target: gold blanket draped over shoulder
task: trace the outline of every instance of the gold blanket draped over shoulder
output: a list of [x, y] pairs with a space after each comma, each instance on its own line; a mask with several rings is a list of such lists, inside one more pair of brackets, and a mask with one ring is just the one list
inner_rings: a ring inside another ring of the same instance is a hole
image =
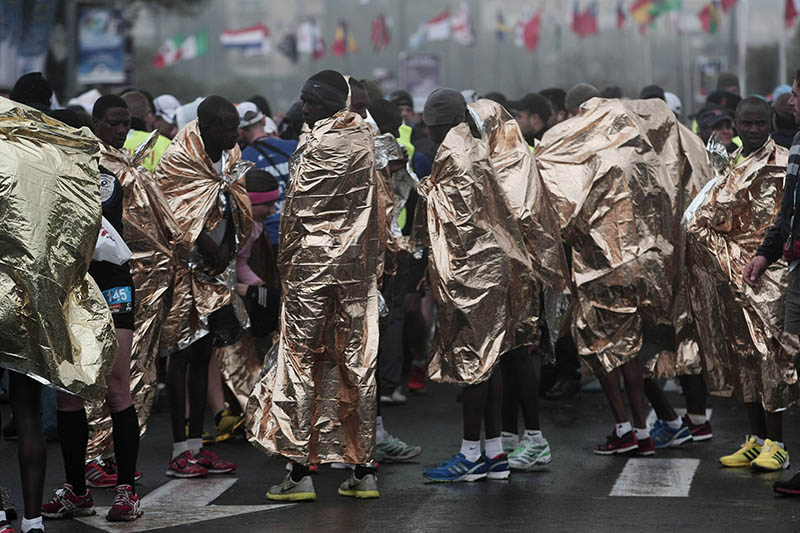
[[473, 137], [467, 124], [463, 123], [450, 130], [437, 152], [430, 177], [420, 181], [418, 191], [424, 202], [419, 204], [415, 235], [425, 235], [430, 247], [429, 264], [433, 292], [437, 307], [436, 328], [428, 374], [435, 381], [468, 384], [480, 383], [490, 377], [502, 354], [516, 347], [534, 343], [539, 333], [530, 326], [531, 311], [534, 323], [538, 314], [538, 298], [534, 306], [531, 279], [534, 274], [519, 225], [492, 167], [489, 143]]
[[97, 162], [98, 140], [86, 129], [76, 130], [50, 118], [40, 112], [0, 97], [0, 293], [0, 366], [23, 373], [88, 400], [101, 400], [105, 396], [107, 380], [116, 354], [117, 344], [111, 316], [102, 293], [87, 273], [99, 232], [101, 211]]
[[[745, 402], [761, 402], [765, 410], [772, 411], [793, 405], [798, 397], [797, 373], [794, 364], [797, 348], [797, 337], [784, 334], [785, 289], [788, 283], [788, 270], [783, 260], [770, 266], [762, 276], [762, 288], [753, 288], [743, 282], [742, 273], [779, 213], [789, 152], [769, 139], [762, 147], [729, 168], [719, 176], [687, 223], [690, 302], [705, 366], [708, 388], [713, 393], [725, 396], [734, 395]], [[736, 162], [738, 152], [731, 157]]]
[[243, 175], [249, 167], [242, 162], [238, 145], [229, 151], [229, 157], [220, 177], [205, 150], [197, 119], [181, 130], [164, 153], [156, 170], [157, 183], [166, 198], [179, 232], [173, 242], [175, 258], [175, 282], [172, 301], [162, 330], [161, 353], [169, 354], [187, 346], [207, 333], [205, 320], [209, 314], [233, 302], [233, 275], [235, 271], [235, 254], [231, 261], [231, 266], [222, 274], [213, 279], [205, 273], [202, 267], [194, 265], [194, 246], [202, 231], [211, 231], [219, 225], [225, 211], [225, 192], [228, 197], [238, 243], [243, 243], [250, 233], [252, 222], [250, 203], [245, 189]]
[[366, 123], [357, 115], [345, 110], [319, 122], [304, 136], [290, 163], [291, 178], [281, 220], [281, 243], [278, 260], [283, 292], [279, 340], [274, 364], [267, 363], [247, 406], [249, 440], [268, 453], [281, 455], [301, 463], [328, 462], [366, 463], [373, 458], [376, 412], [376, 369], [378, 342], [377, 270], [380, 252], [379, 204], [376, 177], [374, 137]]
[[711, 170], [701, 141], [678, 122], [662, 100], [605, 100], [597, 98], [584, 104], [580, 114], [556, 126], [547, 132], [535, 152], [539, 169], [555, 206], [563, 232], [572, 248], [573, 274], [577, 300], [572, 330], [580, 352], [596, 370], [608, 372], [635, 358], [641, 348], [644, 330], [676, 324], [676, 308], [681, 298], [684, 240], [680, 219], [687, 204], [711, 177]]
[[[133, 338], [131, 360], [131, 390], [142, 435], [145, 430], [154, 399], [156, 382], [156, 361], [158, 356], [162, 325], [171, 301], [175, 270], [171, 241], [179, 233], [165, 197], [156, 184], [153, 173], [141, 166], [152, 150], [158, 137], [155, 132], [131, 154], [126, 150], [119, 150], [101, 143], [100, 164], [116, 175], [124, 190], [123, 220], [125, 241], [133, 254], [129, 264], [135, 287], [135, 328]], [[87, 457], [104, 456], [113, 449], [111, 434], [111, 419], [105, 404], [93, 404], [87, 410], [90, 428]]]

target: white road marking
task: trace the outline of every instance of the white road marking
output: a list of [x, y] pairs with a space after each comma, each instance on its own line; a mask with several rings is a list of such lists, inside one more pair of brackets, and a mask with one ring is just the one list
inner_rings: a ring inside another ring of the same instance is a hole
[[688, 497], [690, 491], [693, 478], [700, 461], [699, 459], [641, 459], [633, 458], [628, 460], [623, 470], [617, 479], [609, 495], [614, 496], [671, 497]]
[[104, 520], [109, 508], [97, 507], [97, 516], [75, 519], [81, 522], [107, 532], [144, 532], [169, 527], [184, 525], [208, 520], [276, 509], [293, 505], [287, 504], [242, 505], [208, 505], [221, 495], [239, 480], [234, 477], [211, 477], [206, 479], [177, 479], [169, 481], [142, 498], [141, 507], [144, 513], [139, 519], [133, 522], [112, 523]]
[[[657, 416], [654, 410], [651, 409], [647, 416], [646, 423], [647, 427], [651, 427], [656, 420], [657, 420]], [[676, 408], [675, 411], [681, 419], [686, 413], [686, 408]], [[712, 409], [707, 407], [706, 412], [706, 416], [709, 421], [712, 414]]]

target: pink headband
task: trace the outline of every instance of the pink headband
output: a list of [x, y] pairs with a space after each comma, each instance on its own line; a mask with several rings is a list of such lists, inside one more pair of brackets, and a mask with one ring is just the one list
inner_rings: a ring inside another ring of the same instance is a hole
[[267, 203], [278, 200], [280, 197], [280, 189], [273, 189], [275, 190], [264, 192], [247, 192], [252, 205], [255, 205]]

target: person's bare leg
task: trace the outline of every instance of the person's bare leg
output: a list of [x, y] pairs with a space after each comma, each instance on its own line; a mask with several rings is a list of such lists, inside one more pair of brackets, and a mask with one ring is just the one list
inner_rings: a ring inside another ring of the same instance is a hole
[[217, 414], [225, 409], [225, 402], [222, 379], [218, 356], [215, 352], [210, 359], [208, 370], [208, 404], [213, 414]]
[[486, 440], [497, 438], [501, 436], [502, 422], [503, 382], [503, 377], [500, 369], [496, 368], [488, 382], [486, 401], [484, 408], [484, 428]]
[[463, 420], [463, 439], [469, 441], [480, 441], [481, 435], [481, 428], [489, 390], [489, 383], [486, 381], [475, 385], [467, 386], [463, 388], [463, 398], [462, 402]]
[[519, 405], [517, 395], [516, 383], [514, 375], [515, 366], [512, 352], [504, 356], [500, 364], [500, 370], [503, 376], [504, 387], [503, 388], [502, 413], [502, 432], [510, 434], [517, 435], [519, 431], [518, 426], [518, 417]]
[[625, 409], [624, 400], [620, 383], [622, 372], [620, 368], [617, 368], [603, 375], [597, 375], [598, 379], [602, 386], [605, 395], [610, 407], [616, 423], [622, 423], [629, 420]]
[[41, 422], [40, 408], [41, 400], [41, 385], [34, 380], [22, 374], [10, 372], [10, 397], [12, 413], [16, 421], [19, 438], [18, 449], [18, 457], [24, 504], [24, 517], [28, 519], [34, 519], [41, 516], [41, 511], [44, 481], [46, 469], [46, 458], [45, 445]]
[[679, 417], [672, 407], [659, 383], [653, 379], [644, 379], [644, 393], [650, 403], [655, 411], [658, 418], [664, 421], [673, 421]]
[[625, 387], [632, 413], [633, 422], [634, 428], [646, 428], [646, 416], [644, 390], [644, 378], [642, 368], [637, 361], [633, 360], [622, 365], [621, 369], [625, 382]]
[[687, 411], [688, 414], [701, 416], [705, 417], [707, 405], [707, 390], [702, 375], [687, 375], [678, 377], [685, 395]]

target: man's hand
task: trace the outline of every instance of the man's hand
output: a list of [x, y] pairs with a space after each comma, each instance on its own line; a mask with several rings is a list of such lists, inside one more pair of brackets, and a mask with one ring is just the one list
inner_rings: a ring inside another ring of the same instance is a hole
[[743, 273], [743, 278], [744, 282], [753, 287], [760, 287], [761, 285], [759, 278], [769, 265], [768, 261], [766, 257], [758, 255], [759, 256], [754, 257], [746, 267]]

